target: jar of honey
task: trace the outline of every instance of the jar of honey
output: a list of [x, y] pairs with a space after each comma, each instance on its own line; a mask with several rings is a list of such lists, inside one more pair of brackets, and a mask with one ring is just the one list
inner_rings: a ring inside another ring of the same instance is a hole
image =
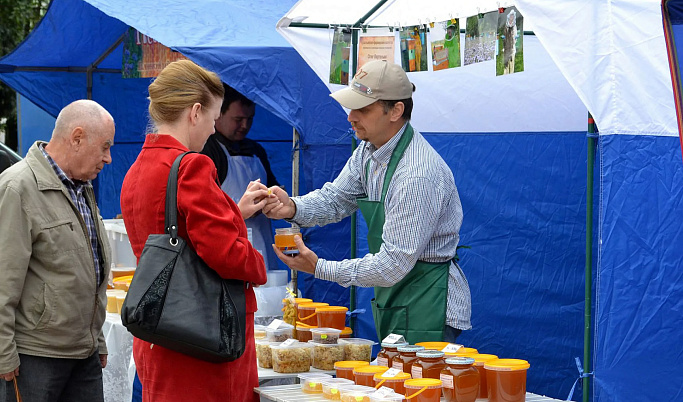
[[399, 355], [394, 357], [392, 361], [392, 367], [406, 373], [411, 373], [411, 368], [413, 363], [418, 359], [416, 353], [420, 351], [425, 350], [425, 347], [416, 345], [405, 345], [397, 348]]
[[300, 229], [297, 227], [293, 226], [289, 228], [278, 228], [275, 230], [275, 234], [274, 238], [275, 246], [279, 249], [286, 255], [297, 255], [299, 251], [294, 241], [294, 236], [297, 235], [301, 236]]
[[487, 371], [487, 385], [489, 402], [524, 402], [526, 393], [526, 377], [527, 371], [530, 365], [527, 361], [516, 359], [498, 359], [487, 362], [484, 366]]
[[474, 348], [465, 347], [461, 347], [455, 352], [446, 352], [446, 356], [448, 357], [465, 356], [470, 357], [474, 354], [478, 354], [478, 350]]
[[467, 357], [452, 357], [445, 360], [447, 366], [441, 371], [440, 376], [443, 386], [442, 393], [447, 402], [475, 402], [479, 393], [479, 371], [474, 367], [475, 359]]
[[411, 374], [414, 379], [419, 378], [426, 378], [439, 379], [440, 377], [441, 370], [447, 366], [444, 360], [444, 352], [427, 349], [417, 353], [418, 360], [414, 362], [411, 368]]
[[339, 306], [325, 306], [316, 308], [317, 322], [317, 326], [320, 328], [332, 328], [340, 330], [340, 332], [345, 328], [346, 316], [348, 309], [347, 307]]
[[321, 307], [329, 306], [329, 303], [313, 302], [307, 303], [298, 303], [297, 308], [298, 321], [302, 323], [313, 327], [317, 327], [318, 325], [316, 312], [316, 308]]
[[409, 402], [439, 402], [442, 394], [442, 383], [439, 379], [425, 378], [418, 379], [411, 379], [405, 381], [404, 385], [406, 389], [406, 400]]
[[364, 361], [352, 361], [347, 360], [343, 361], [339, 361], [334, 363], [334, 367], [336, 371], [336, 378], [345, 378], [350, 380], [355, 381], [355, 378], [353, 372], [354, 369], [359, 367], [368, 366], [370, 362]]
[[426, 349], [440, 350], [438, 351], [440, 351], [450, 344], [449, 342], [431, 341], [427, 341], [423, 342], [419, 342], [414, 345], [421, 346], [422, 346]]
[[353, 370], [355, 383], [358, 385], [361, 385], [371, 387], [375, 387], [374, 379], [374, 375], [378, 373], [384, 373], [388, 368], [388, 367], [373, 365], [367, 365], [365, 366], [358, 367]]
[[377, 356], [377, 364], [388, 368], [392, 367], [393, 362], [393, 358], [399, 355], [398, 347], [407, 346], [408, 344], [407, 342], [397, 343], [392, 343], [382, 342], [381, 345], [382, 349], [380, 351]]
[[485, 363], [494, 360], [498, 359], [498, 356], [490, 354], [475, 354], [467, 356], [474, 359], [475, 361], [474, 365], [478, 370], [480, 374], [480, 382], [479, 393], [478, 398], [488, 398], [487, 381], [487, 376], [485, 367]]
[[375, 388], [378, 389], [383, 386], [393, 389], [396, 393], [405, 394], [405, 389], [404, 382], [409, 379], [411, 379], [411, 375], [408, 373], [402, 372], [392, 377], [385, 377], [385, 373], [378, 373], [374, 375]]

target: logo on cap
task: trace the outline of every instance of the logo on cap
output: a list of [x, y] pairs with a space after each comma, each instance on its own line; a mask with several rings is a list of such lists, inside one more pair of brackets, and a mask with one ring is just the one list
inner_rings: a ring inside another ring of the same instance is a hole
[[357, 88], [362, 92], [364, 92], [368, 95], [371, 95], [372, 93], [372, 89], [362, 84], [355, 81], [354, 80], [353, 85]]

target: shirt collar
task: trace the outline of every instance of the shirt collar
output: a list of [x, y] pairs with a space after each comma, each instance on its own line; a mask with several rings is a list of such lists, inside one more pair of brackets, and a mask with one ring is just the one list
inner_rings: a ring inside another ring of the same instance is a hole
[[367, 148], [371, 153], [371, 157], [379, 163], [388, 164], [393, 153], [409, 122], [406, 122], [397, 133], [386, 143], [379, 148], [377, 148], [371, 143], [367, 142]]
[[66, 174], [53, 159], [45, 150], [46, 143], [40, 143], [39, 148], [41, 152], [55, 172], [58, 177], [65, 185], [70, 186], [78, 191], [81, 191], [85, 184], [84, 182], [77, 180], [71, 180]]

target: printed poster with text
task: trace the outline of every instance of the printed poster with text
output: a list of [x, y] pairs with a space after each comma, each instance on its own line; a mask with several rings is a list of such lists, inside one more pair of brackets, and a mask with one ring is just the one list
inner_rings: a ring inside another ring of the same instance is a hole
[[458, 18], [435, 23], [429, 32], [431, 45], [433, 70], [435, 71], [449, 68], [460, 67], [461, 63], [460, 46], [460, 31]]
[[393, 63], [394, 62], [395, 40], [395, 36], [363, 36], [359, 38], [358, 59], [358, 70], [368, 61], [381, 60], [387, 60]]
[[172, 62], [185, 58], [181, 53], [173, 51], [155, 40], [147, 36], [142, 34], [133, 28], [129, 28], [124, 39], [122, 63], [122, 78], [148, 78], [158, 76], [162, 69]]
[[521, 72], [524, 71], [523, 50], [523, 17], [514, 6], [505, 9], [501, 9], [498, 16], [496, 66], [496, 76]]
[[333, 84], [338, 84], [347, 85], [349, 80], [350, 62], [351, 30], [339, 28], [335, 30], [332, 44], [330, 66], [330, 75], [329, 82]]

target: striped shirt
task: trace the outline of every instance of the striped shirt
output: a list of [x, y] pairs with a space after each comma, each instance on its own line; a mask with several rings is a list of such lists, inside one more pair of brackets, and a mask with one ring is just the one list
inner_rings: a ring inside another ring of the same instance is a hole
[[[341, 261], [329, 261], [319, 257], [314, 277], [338, 283], [343, 286], [389, 287], [397, 283], [406, 276], [418, 260], [428, 262], [443, 262], [451, 260], [455, 255], [463, 216], [461, 203], [451, 170], [445, 162], [418, 131], [414, 131], [413, 139], [399, 162], [388, 188], [385, 200], [385, 220], [382, 237], [383, 243], [378, 253]], [[369, 142], [361, 142], [335, 180], [327, 183], [322, 188], [300, 197], [292, 197], [297, 209], [292, 221], [302, 226], [320, 226], [339, 221], [358, 209], [356, 199], [367, 196], [370, 201], [380, 201], [383, 181], [391, 156], [406, 126], [406, 124], [391, 140], [378, 149]], [[449, 270], [447, 311], [446, 324], [457, 329], [470, 329], [471, 301], [469, 286], [463, 272], [458, 265], [452, 262]]]
[[45, 144], [40, 144], [39, 148], [46, 159], [68, 191], [71, 199], [82, 217], [85, 224], [90, 241], [94, 263], [97, 286], [98, 288], [103, 281], [102, 274], [104, 271], [101, 266], [102, 259], [98, 241], [95, 223], [90, 209], [84, 195], [88, 182], [76, 181], [72, 181], [50, 156], [44, 149]]

